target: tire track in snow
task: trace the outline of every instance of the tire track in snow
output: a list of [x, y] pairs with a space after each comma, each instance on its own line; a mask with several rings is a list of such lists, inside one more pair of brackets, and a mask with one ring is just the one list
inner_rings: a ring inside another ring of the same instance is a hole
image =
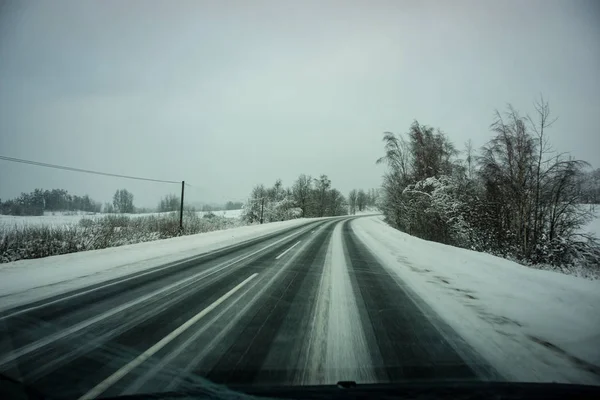
[[[229, 312], [225, 309], [222, 314], [215, 316], [215, 320], [225, 318], [227, 323], [221, 324], [213, 334], [208, 336], [210, 340], [195, 340], [203, 345], [199, 349], [187, 348], [191, 351], [196, 354], [184, 369], [190, 373], [196, 368], [196, 374], [202, 376], [207, 375], [214, 366], [210, 361], [211, 355], [216, 349], [224, 347], [228, 343], [234, 343], [238, 339], [228, 337], [236, 334], [236, 326], [245, 326], [252, 317], [252, 311], [263, 307], [266, 298], [272, 290], [284, 277], [290, 268], [297, 268], [299, 264], [293, 265], [297, 260], [305, 256], [309, 248], [314, 244], [313, 239], [320, 239], [319, 233], [323, 231], [329, 232], [331, 223], [317, 227], [318, 234], [314, 237], [302, 241], [302, 246], [286, 261], [277, 265], [272, 274], [265, 275], [254, 283], [255, 288], [249, 289], [243, 300], [238, 302], [244, 306]], [[283, 370], [284, 374], [279, 373], [282, 367], [289, 364], [289, 359], [294, 357], [290, 344], [281, 340], [282, 330], [287, 329], [284, 322], [270, 348], [269, 353], [255, 377], [255, 381], [262, 383], [270, 382], [276, 378], [287, 375], [288, 369]], [[168, 385], [168, 390], [175, 390], [180, 388], [181, 379], [174, 379]], [[297, 324], [293, 324], [288, 331], [296, 337], [299, 328]], [[290, 308], [285, 318], [292, 316], [295, 312]], [[277, 383], [288, 382], [285, 378], [276, 380]]]
[[362, 315], [363, 325], [372, 327], [374, 338], [370, 342], [370, 349], [379, 349], [380, 358], [375, 365], [375, 371], [380, 375], [379, 382], [387, 380], [394, 382], [410, 382], [420, 380], [439, 380], [470, 381], [480, 379], [467, 360], [463, 359], [446, 337], [438, 330], [410, 296], [404, 283], [396, 280], [357, 237], [350, 223], [344, 225], [345, 242], [351, 262], [351, 276], [356, 292], [364, 302], [365, 311]]
[[343, 242], [343, 227], [347, 221], [342, 221], [335, 226], [326, 255], [314, 313], [314, 317], [308, 344], [308, 353], [303, 375], [298, 379], [300, 384], [334, 384], [339, 381], [346, 380], [351, 380], [362, 383], [376, 382], [376, 377], [372, 368], [372, 362], [366, 337], [361, 321], [356, 298], [351, 283]]
[[[227, 343], [225, 352], [212, 355], [219, 357], [209, 371], [202, 367], [198, 368], [195, 372], [216, 383], [255, 384], [271, 384], [285, 381], [288, 371], [279, 364], [276, 370], [271, 369], [267, 361], [269, 355], [276, 347], [281, 352], [286, 352], [287, 348], [277, 345], [290, 333], [285, 331], [283, 324], [288, 313], [309, 273], [307, 266], [312, 265], [320, 247], [330, 228], [335, 222], [325, 224], [311, 239], [305, 241], [289, 259], [281, 259], [280, 269], [266, 285], [267, 291], [258, 296], [259, 303], [253, 308], [238, 330], [231, 329], [231, 338], [235, 341], [221, 340], [220, 347]], [[283, 367], [288, 364], [282, 362]]]
[[[274, 257], [300, 237], [308, 236], [314, 228], [315, 224], [295, 229], [296, 234], [277, 237], [266, 246], [261, 241], [256, 247], [248, 247], [246, 252], [229, 259], [229, 253], [215, 262], [203, 272], [216, 272], [206, 279], [192, 282], [174, 296], [172, 292], [165, 293], [163, 297], [154, 297], [151, 302], [143, 302], [121, 313], [117, 313], [90, 329], [82, 329], [71, 337], [53, 342], [37, 351], [30, 352], [9, 365], [15, 371], [27, 371], [26, 383], [31, 383], [42, 392], [66, 393], [66, 397], [77, 397], [132, 359], [177, 327], [179, 322], [187, 320], [206, 304], [207, 305], [232, 287], [242, 271], [264, 273], [268, 271]], [[106, 393], [115, 395], [132, 380], [148, 369], [145, 363], [127, 376], [113, 388]], [[173, 342], [158, 355], [157, 359], [177, 345]], [[195, 327], [176, 340], [181, 341], [198, 328]], [[239, 263], [232, 268], [220, 268], [233, 262]], [[325, 222], [320, 222], [316, 226], [323, 226]]]

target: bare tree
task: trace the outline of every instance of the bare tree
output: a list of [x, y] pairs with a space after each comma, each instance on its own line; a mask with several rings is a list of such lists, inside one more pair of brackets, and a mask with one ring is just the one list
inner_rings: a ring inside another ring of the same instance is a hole
[[528, 247], [529, 229], [529, 211], [531, 206], [532, 188], [532, 164], [535, 154], [535, 143], [528, 131], [524, 120], [510, 104], [504, 117], [496, 110], [496, 118], [491, 127], [492, 131], [496, 132], [496, 136], [483, 148], [483, 155], [480, 160], [482, 174], [489, 189], [488, 194], [490, 201], [494, 201], [499, 209], [497, 214], [505, 216], [499, 222], [498, 231], [500, 235], [509, 232], [517, 237], [515, 243], [523, 256]]
[[589, 265], [598, 265], [600, 250], [594, 237], [580, 234], [581, 227], [589, 218], [589, 209], [580, 205], [594, 197], [594, 184], [584, 171], [588, 163], [552, 151], [546, 133], [556, 119], [551, 118], [549, 104], [541, 97], [534, 105], [536, 113], [532, 116], [522, 117], [516, 109], [509, 104], [504, 114], [496, 111], [494, 120], [490, 127], [495, 136], [483, 147], [479, 157], [474, 156], [471, 140], [466, 143], [466, 163], [459, 163], [455, 158], [456, 152], [452, 144], [441, 131], [419, 124], [416, 120], [410, 127], [407, 141], [389, 132], [384, 133], [385, 153], [376, 163], [386, 163], [388, 167], [383, 182], [383, 199], [379, 204], [388, 223], [401, 230], [428, 239], [514, 257], [532, 262], [548, 262], [556, 264], [568, 264], [582, 260]]
[[345, 200], [344, 196], [336, 189], [331, 189], [329, 192], [329, 205], [327, 211], [327, 215], [334, 216], [341, 215], [345, 215], [347, 212], [344, 211]]
[[474, 165], [475, 163], [473, 150], [472, 141], [470, 138], [465, 144], [466, 162], [466, 175], [469, 180], [473, 179]]
[[283, 188], [283, 184], [281, 179], [277, 179], [275, 183], [272, 188], [268, 190], [267, 196], [273, 201], [280, 201], [284, 199], [285, 197], [285, 189]]
[[367, 203], [367, 196], [364, 190], [360, 189], [357, 194], [357, 207], [359, 211], [363, 211], [366, 207]]
[[407, 182], [410, 171], [409, 167], [412, 162], [412, 157], [407, 143], [401, 136], [397, 136], [391, 132], [384, 132], [383, 142], [384, 142], [385, 155], [377, 160], [376, 164], [386, 163], [393, 173], [395, 175], [400, 179]]
[[540, 94], [540, 100], [534, 104], [536, 112], [536, 120], [529, 115], [527, 117], [530, 128], [536, 135], [538, 140], [537, 147], [538, 152], [535, 164], [535, 187], [533, 239], [534, 243], [538, 242], [543, 217], [542, 214], [543, 212], [540, 208], [540, 199], [542, 183], [542, 167], [545, 155], [552, 151], [548, 140], [544, 133], [558, 118], [550, 119], [550, 110], [549, 105]]
[[257, 221], [262, 224], [265, 219], [265, 213], [268, 213], [270, 204], [268, 197], [268, 190], [261, 184], [254, 187], [252, 191], [251, 196], [244, 207], [242, 215], [242, 219], [250, 223], [252, 223]]
[[553, 154], [546, 136], [546, 131], [556, 119], [550, 119], [550, 110], [548, 104], [542, 99], [535, 104], [537, 119], [530, 117], [522, 118], [510, 104], [504, 118], [499, 113], [491, 128], [498, 134], [484, 148], [481, 171], [486, 185], [488, 200], [495, 205], [497, 241], [516, 246], [517, 256], [536, 261], [548, 257], [548, 252], [552, 253], [554, 258], [559, 252], [556, 248], [552, 250], [554, 240], [559, 240], [566, 243], [587, 218], [578, 205], [581, 201], [581, 194], [578, 188], [578, 177], [587, 163], [569, 158], [562, 154]]
[[353, 215], [356, 213], [357, 199], [357, 191], [356, 189], [352, 189], [349, 194], [348, 196], [349, 208], [349, 213]]
[[312, 185], [312, 177], [302, 174], [298, 178], [294, 184], [292, 188], [292, 195], [294, 200], [296, 204], [302, 211], [301, 217], [305, 217], [306, 216], [309, 203]]
[[106, 202], [103, 207], [102, 212], [105, 213], [114, 213], [115, 211], [113, 204], [109, 202]]
[[133, 197], [134, 198], [133, 194], [129, 192], [125, 189], [121, 189], [116, 191], [113, 197], [113, 205], [115, 209], [118, 213], [134, 213]]
[[431, 177], [443, 175], [450, 175], [454, 166], [451, 159], [457, 154], [453, 144], [447, 139], [444, 133], [439, 130], [435, 131], [432, 127], [421, 125], [415, 120], [411, 126], [408, 134], [409, 138], [409, 144], [412, 155], [412, 171], [414, 181], [419, 181]]
[[316, 182], [316, 189], [318, 200], [318, 211], [319, 209], [318, 216], [322, 218], [325, 214], [327, 198], [327, 193], [331, 186], [331, 182], [327, 176], [323, 174]]
[[166, 212], [175, 211], [179, 210], [180, 204], [180, 199], [177, 195], [173, 194], [169, 194], [164, 197], [164, 198], [160, 200], [158, 207], [158, 211], [161, 212]]

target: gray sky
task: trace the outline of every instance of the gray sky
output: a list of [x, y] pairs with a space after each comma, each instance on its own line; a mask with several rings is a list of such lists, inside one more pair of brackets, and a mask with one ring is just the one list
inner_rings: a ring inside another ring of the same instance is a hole
[[[510, 102], [525, 114], [542, 92], [559, 118], [550, 134], [554, 147], [600, 167], [600, 3], [596, 1], [296, 1], [54, 1], [3, 2], [0, 8], [0, 154], [44, 162], [161, 179], [188, 181], [198, 187], [188, 191], [192, 201], [244, 200], [255, 183], [271, 184], [279, 177], [289, 186], [301, 172], [315, 176], [325, 172], [340, 191], [379, 186], [384, 168], [373, 163], [382, 153], [382, 131], [406, 132], [412, 120], [443, 129], [459, 148], [470, 137], [478, 148], [492, 136], [488, 128], [495, 110]], [[0, 197], [5, 199], [36, 188], [62, 188], [106, 202], [118, 187], [132, 190], [139, 206], [155, 206], [162, 194], [179, 190], [174, 186], [137, 182], [40, 168], [0, 161]]]

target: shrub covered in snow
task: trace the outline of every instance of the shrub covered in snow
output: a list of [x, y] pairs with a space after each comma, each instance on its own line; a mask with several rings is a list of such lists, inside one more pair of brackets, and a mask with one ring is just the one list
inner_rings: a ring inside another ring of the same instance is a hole
[[77, 225], [53, 226], [0, 226], [0, 262], [5, 262], [44, 257], [81, 251], [99, 249], [168, 238], [183, 235], [187, 235], [230, 228], [241, 225], [240, 220], [214, 215], [210, 218], [202, 218], [193, 212], [184, 212], [183, 231], [179, 227], [179, 213], [174, 213], [141, 217], [132, 217], [120, 215], [108, 215], [102, 218], [91, 219], [85, 218], [80, 220]]
[[384, 132], [385, 155], [376, 162], [387, 164], [388, 170], [384, 178], [384, 194], [381, 207], [387, 222], [393, 227], [424, 239], [486, 252], [519, 261], [527, 265], [553, 265], [561, 270], [590, 269], [600, 270], [600, 246], [593, 234], [582, 233], [582, 228], [591, 221], [592, 213], [579, 204], [594, 200], [593, 190], [585, 190], [587, 163], [551, 151], [543, 132], [549, 125], [549, 105], [542, 100], [536, 104], [536, 120], [520, 116], [510, 105], [506, 115], [498, 113], [491, 127], [495, 134], [477, 156], [468, 144], [465, 160], [460, 160], [453, 144], [443, 132], [414, 122], [406, 136]]
[[284, 188], [281, 180], [278, 179], [272, 187], [268, 188], [261, 184], [254, 187], [248, 200], [243, 207], [241, 218], [248, 223], [265, 223], [305, 217], [319, 217], [345, 215], [349, 212], [346, 200], [339, 190], [331, 187], [331, 182], [326, 175], [321, 175], [318, 179], [314, 179], [302, 173], [294, 184], [292, 188]]

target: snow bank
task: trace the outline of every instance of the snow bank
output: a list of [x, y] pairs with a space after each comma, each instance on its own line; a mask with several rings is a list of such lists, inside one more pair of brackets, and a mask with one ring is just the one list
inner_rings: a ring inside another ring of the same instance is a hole
[[10, 263], [0, 264], [0, 309], [4, 309], [96, 283], [197, 255], [288, 228], [301, 225], [317, 219], [298, 219], [261, 225], [249, 226], [136, 244], [98, 250], [81, 252], [30, 260], [22, 260]]
[[356, 219], [351, 223], [357, 235], [389, 271], [409, 287], [487, 361], [509, 380], [600, 384], [600, 283], [558, 273], [528, 268], [507, 260], [486, 254], [422, 240], [391, 228], [378, 217]]
[[380, 210], [374, 207], [366, 207], [364, 210], [360, 211], [357, 210], [355, 214], [353, 215], [359, 216], [376, 215], [380, 215], [382, 214]]
[[[218, 216], [222, 216], [228, 218], [240, 218], [243, 211], [243, 209], [236, 209], [238, 210], [233, 210], [213, 211], [212, 213]], [[210, 213], [208, 212], [198, 212], [196, 213], [200, 216], [205, 216], [203, 215]]]

